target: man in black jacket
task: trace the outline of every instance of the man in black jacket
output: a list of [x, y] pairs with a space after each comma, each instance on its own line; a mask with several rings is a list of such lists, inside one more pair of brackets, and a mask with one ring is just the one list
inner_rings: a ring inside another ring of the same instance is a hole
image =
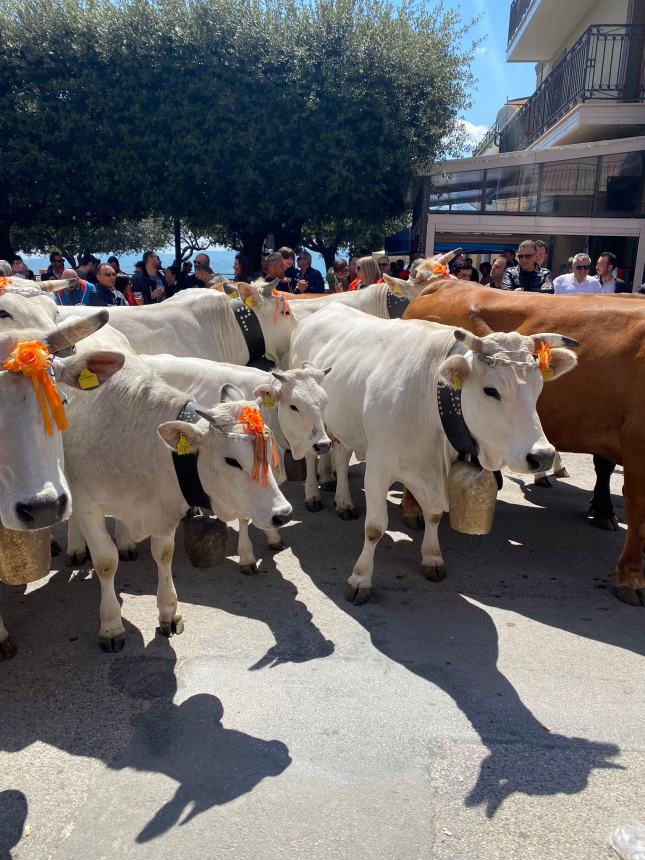
[[158, 302], [163, 300], [165, 294], [163, 277], [160, 271], [161, 263], [160, 259], [154, 251], [145, 251], [143, 258], [143, 272], [135, 271], [132, 277], [131, 286], [132, 292], [136, 300], [139, 293], [141, 296], [143, 304], [149, 304]]
[[614, 276], [614, 270], [616, 269], [617, 261], [616, 256], [611, 252], [607, 251], [601, 253], [598, 258], [596, 265], [596, 278], [600, 282], [603, 293], [625, 293], [632, 292], [631, 288], [622, 280]]
[[518, 247], [517, 255], [518, 265], [508, 268], [502, 280], [502, 289], [549, 293], [553, 293], [553, 286], [551, 273], [548, 269], [540, 267], [536, 262], [537, 250], [535, 242], [531, 240], [524, 240]]

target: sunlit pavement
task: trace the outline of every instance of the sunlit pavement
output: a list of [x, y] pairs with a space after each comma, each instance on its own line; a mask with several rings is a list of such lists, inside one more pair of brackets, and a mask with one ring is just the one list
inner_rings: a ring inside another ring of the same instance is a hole
[[[117, 578], [128, 635], [126, 650], [113, 656], [102, 653], [97, 646], [99, 587], [86, 568], [74, 577], [58, 558], [54, 575], [28, 589], [0, 588], [1, 611], [20, 653], [0, 668], [0, 858], [232, 858], [384, 858], [591, 860], [611, 857], [607, 836], [619, 823], [645, 817], [644, 671], [645, 611], [619, 604], [611, 595], [609, 577], [625, 533], [598, 532], [583, 519], [594, 478], [590, 457], [564, 455], [571, 477], [543, 490], [507, 474], [491, 536], [460, 536], [443, 523], [440, 533], [449, 579], [437, 585], [420, 576], [420, 534], [402, 526], [399, 490], [391, 493], [390, 530], [377, 549], [373, 601], [357, 608], [344, 601], [344, 583], [362, 546], [362, 522], [343, 522], [333, 512], [331, 494], [323, 494], [325, 509], [316, 515], [305, 512], [300, 486], [287, 484], [295, 519], [282, 533], [289, 548], [272, 556], [264, 551], [264, 535], [251, 532], [262, 571], [255, 577], [241, 576], [233, 560], [206, 572], [190, 568], [179, 532], [173, 570], [187, 629], [168, 641], [156, 633], [155, 572], [145, 543], [136, 563], [121, 563]], [[362, 509], [361, 467], [353, 467], [353, 491]], [[614, 503], [622, 515], [621, 473], [613, 476]]]

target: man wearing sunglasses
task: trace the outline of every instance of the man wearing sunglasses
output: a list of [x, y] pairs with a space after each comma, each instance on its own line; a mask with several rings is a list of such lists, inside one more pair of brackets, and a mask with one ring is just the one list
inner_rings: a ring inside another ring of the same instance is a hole
[[579, 253], [573, 256], [572, 265], [572, 272], [558, 277], [554, 280], [554, 293], [562, 295], [571, 295], [583, 293], [598, 293], [602, 292], [600, 282], [589, 274], [591, 265], [590, 257], [584, 253]]
[[502, 289], [550, 293], [554, 292], [551, 273], [548, 269], [540, 267], [537, 262], [537, 246], [533, 240], [525, 240], [520, 243], [516, 256], [518, 262], [518, 266], [510, 266], [506, 271], [502, 280]]

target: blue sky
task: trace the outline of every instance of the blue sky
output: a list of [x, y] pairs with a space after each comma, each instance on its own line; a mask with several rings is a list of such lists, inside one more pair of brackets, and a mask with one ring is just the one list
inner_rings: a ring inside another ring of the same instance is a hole
[[508, 98], [515, 98], [532, 94], [535, 87], [535, 72], [533, 63], [506, 63], [505, 55], [511, 0], [446, 0], [445, 5], [458, 11], [462, 20], [466, 22], [479, 15], [482, 19], [471, 30], [473, 41], [485, 36], [481, 45], [475, 49], [476, 54], [472, 70], [478, 83], [472, 95], [473, 106], [463, 117], [472, 136], [478, 140], [493, 123], [497, 112]]

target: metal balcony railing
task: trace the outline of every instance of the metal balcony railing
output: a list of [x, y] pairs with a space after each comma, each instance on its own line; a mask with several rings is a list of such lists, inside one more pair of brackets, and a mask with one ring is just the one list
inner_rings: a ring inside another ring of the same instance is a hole
[[534, 0], [513, 0], [510, 11], [508, 37], [507, 44], [510, 44], [515, 34], [519, 28], [525, 16]]
[[594, 25], [588, 28], [558, 63], [522, 108], [499, 132], [499, 152], [509, 152], [527, 148], [575, 105], [591, 100], [645, 101], [645, 85], [643, 39], [644, 28], [639, 25]]

